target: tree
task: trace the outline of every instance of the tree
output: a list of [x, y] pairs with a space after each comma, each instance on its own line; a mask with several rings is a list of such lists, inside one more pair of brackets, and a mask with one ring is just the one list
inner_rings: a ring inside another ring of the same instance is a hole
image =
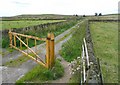
[[95, 16], [98, 16], [97, 12], [96, 14], [95, 12]]
[[84, 14], [83, 17], [86, 17]]
[[102, 16], [102, 13], [99, 13], [99, 16]]
[[78, 17], [77, 13], [75, 16]]

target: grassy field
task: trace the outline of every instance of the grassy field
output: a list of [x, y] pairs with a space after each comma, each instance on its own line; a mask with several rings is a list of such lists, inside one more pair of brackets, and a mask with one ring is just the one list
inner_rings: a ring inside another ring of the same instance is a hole
[[29, 21], [23, 20], [19, 21], [2, 21], [2, 23], [0, 24], [1, 27], [1, 24], [2, 24], [2, 28], [0, 28], [0, 30], [8, 29], [13, 28], [21, 28], [31, 26], [42, 24], [49, 23], [57, 22], [66, 21], [64, 20], [41, 20], [33, 21], [27, 20]]
[[118, 83], [118, 23], [114, 22], [95, 22], [90, 24], [91, 33], [93, 41], [95, 53], [96, 57], [100, 58], [101, 70], [102, 70], [103, 78], [104, 83]]
[[49, 70], [46, 68], [40, 65], [38, 65], [35, 67], [30, 71], [26, 74], [25, 75], [25, 76], [21, 78], [21, 79], [16, 82], [17, 84], [22, 83], [29, 82], [40, 83], [52, 80], [55, 80], [63, 76], [64, 72], [64, 68], [63, 67], [60, 63], [60, 61], [56, 60], [55, 65], [53, 69]]

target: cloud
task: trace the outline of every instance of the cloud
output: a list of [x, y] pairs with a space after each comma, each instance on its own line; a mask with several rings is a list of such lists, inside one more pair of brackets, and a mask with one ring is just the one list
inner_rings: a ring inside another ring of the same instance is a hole
[[109, 13], [117, 13], [118, 11], [117, 12], [118, 6], [118, 1], [120, 0], [2, 0], [0, 4], [1, 8], [0, 6], [0, 16], [10, 16], [22, 14], [77, 14], [81, 15], [86, 14], [93, 14], [93, 16], [95, 12], [106, 14]]
[[26, 3], [17, 1], [12, 1], [12, 3], [19, 5], [30, 5], [30, 3]]

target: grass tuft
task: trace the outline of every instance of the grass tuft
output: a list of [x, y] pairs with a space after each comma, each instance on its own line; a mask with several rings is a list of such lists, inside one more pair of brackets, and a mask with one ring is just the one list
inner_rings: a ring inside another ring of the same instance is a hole
[[17, 84], [21, 83], [32, 82], [37, 83], [41, 83], [46, 81], [55, 80], [63, 76], [64, 72], [64, 68], [63, 67], [58, 60], [56, 60], [55, 65], [53, 68], [54, 69], [49, 70], [46, 68], [40, 65], [38, 65], [35, 67], [30, 71], [26, 74], [25, 73], [25, 77], [24, 75], [21, 79], [17, 80], [16, 84], [17, 82]]

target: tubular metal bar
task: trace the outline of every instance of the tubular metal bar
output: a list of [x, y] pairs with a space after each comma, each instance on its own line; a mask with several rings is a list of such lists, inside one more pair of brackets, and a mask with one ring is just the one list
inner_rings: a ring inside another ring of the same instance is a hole
[[46, 38], [41, 38], [28, 35], [24, 35], [19, 33], [11, 32], [10, 31], [11, 34], [20, 36], [28, 38], [30, 38], [38, 40], [46, 41]]
[[42, 65], [46, 67], [46, 64], [42, 62], [37, 60], [32, 56], [25, 52], [16, 47], [12, 45], [10, 46], [14, 48], [17, 50], [18, 50], [32, 59]]
[[83, 53], [82, 57], [83, 55], [83, 75], [84, 79], [83, 79], [85, 83], [86, 79], [86, 75], [85, 64], [85, 57], [84, 46], [82, 44]]
[[90, 65], [89, 60], [88, 52], [87, 47], [86, 41], [84, 37], [84, 42], [86, 55], [87, 62], [88, 66]]
[[17, 39], [21, 41], [19, 42], [22, 42], [29, 50], [41, 60], [41, 62], [45, 64], [43, 60], [30, 48], [17, 36], [15, 37], [19, 38]]

